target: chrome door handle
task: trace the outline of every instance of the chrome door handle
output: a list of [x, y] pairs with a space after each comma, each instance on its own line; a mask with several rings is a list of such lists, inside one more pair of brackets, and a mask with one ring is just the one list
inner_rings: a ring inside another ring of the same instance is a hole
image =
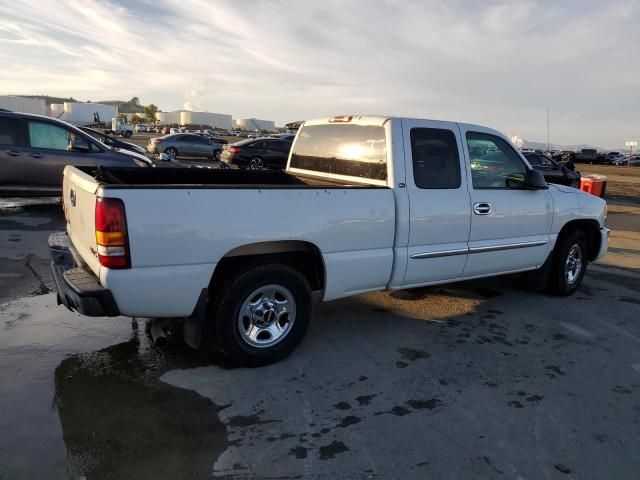
[[484, 202], [478, 202], [473, 205], [473, 210], [476, 215], [488, 215], [492, 212], [492, 208], [490, 203]]

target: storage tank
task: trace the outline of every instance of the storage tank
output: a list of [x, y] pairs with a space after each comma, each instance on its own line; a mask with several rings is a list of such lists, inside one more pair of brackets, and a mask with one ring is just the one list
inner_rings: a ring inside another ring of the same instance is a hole
[[231, 115], [208, 112], [181, 111], [180, 125], [206, 125], [218, 128], [229, 129], [232, 127], [232, 117]]
[[181, 123], [180, 115], [181, 111], [174, 111], [172, 112], [156, 112], [155, 116], [158, 123], [162, 125], [179, 124]]
[[275, 131], [275, 122], [272, 121], [253, 118], [239, 118], [234, 120], [234, 127], [252, 131], [259, 130]]

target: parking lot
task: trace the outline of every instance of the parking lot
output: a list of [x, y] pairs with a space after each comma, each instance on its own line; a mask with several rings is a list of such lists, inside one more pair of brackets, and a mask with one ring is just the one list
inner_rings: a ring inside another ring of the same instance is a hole
[[0, 385], [0, 478], [323, 478], [636, 478], [640, 467], [640, 293], [640, 203], [637, 195], [638, 177], [621, 167], [578, 166], [585, 174], [615, 168], [610, 185], [609, 227], [613, 229], [609, 254], [589, 271], [578, 294], [564, 299], [533, 292], [519, 276], [398, 292], [380, 292], [317, 305], [308, 338], [289, 359], [268, 367], [236, 370], [220, 360], [190, 350], [175, 339], [161, 349], [153, 346], [147, 330], [150, 319], [86, 318], [57, 305], [48, 263], [47, 236], [64, 228], [64, 219], [56, 198], [35, 201], [3, 200], [0, 206], [0, 371], [4, 380]]

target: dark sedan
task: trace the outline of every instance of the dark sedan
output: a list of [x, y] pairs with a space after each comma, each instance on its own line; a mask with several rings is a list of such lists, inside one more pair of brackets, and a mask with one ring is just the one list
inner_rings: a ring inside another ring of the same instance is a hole
[[147, 157], [129, 151], [113, 149], [96, 140], [81, 130], [65, 122], [45, 116], [0, 111], [0, 196], [17, 196], [60, 195], [63, 171], [66, 165], [82, 166], [145, 167], [152, 165]]
[[526, 153], [524, 156], [533, 168], [542, 172], [545, 178], [548, 183], [559, 184], [579, 188], [581, 176], [580, 172], [575, 172], [572, 162], [564, 163], [559, 163], [543, 155], [532, 153]]
[[219, 142], [194, 134], [185, 134], [179, 133], [166, 135], [161, 137], [151, 138], [147, 146], [147, 151], [151, 154], [158, 154], [165, 153], [172, 162], [179, 157], [204, 157], [212, 159], [219, 160], [222, 146]]
[[88, 127], [78, 127], [83, 131], [95, 139], [108, 146], [112, 148], [116, 148], [121, 149], [132, 151], [142, 155], [146, 155], [146, 151], [144, 148], [129, 142], [126, 142]]
[[248, 139], [237, 142], [231, 145], [225, 145], [222, 152], [220, 159], [227, 164], [232, 164], [244, 169], [256, 170], [269, 169], [285, 169], [292, 143], [290, 141], [268, 138], [259, 138], [257, 139]]

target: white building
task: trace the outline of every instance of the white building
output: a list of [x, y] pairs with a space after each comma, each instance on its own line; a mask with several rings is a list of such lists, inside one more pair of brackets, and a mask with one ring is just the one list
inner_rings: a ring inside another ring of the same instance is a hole
[[178, 110], [180, 111], [166, 112], [156, 112], [156, 118], [159, 123], [164, 125], [173, 124], [178, 124], [183, 126], [190, 125], [208, 125], [216, 128], [229, 129], [232, 127], [232, 117], [231, 115], [208, 112], [196, 112], [185, 110]]
[[118, 107], [96, 103], [65, 102], [62, 104], [51, 104], [50, 109], [50, 116], [78, 125], [84, 125], [99, 122], [110, 123], [112, 118], [118, 117]]
[[233, 124], [234, 128], [253, 131], [257, 130], [260, 131], [262, 130], [273, 131], [275, 130], [275, 122], [267, 120], [263, 120], [254, 118], [239, 118], [233, 120]]
[[0, 96], [0, 108], [16, 112], [29, 113], [33, 114], [46, 115], [47, 111], [46, 104], [44, 99], [33, 99], [25, 97], [9, 95]]

